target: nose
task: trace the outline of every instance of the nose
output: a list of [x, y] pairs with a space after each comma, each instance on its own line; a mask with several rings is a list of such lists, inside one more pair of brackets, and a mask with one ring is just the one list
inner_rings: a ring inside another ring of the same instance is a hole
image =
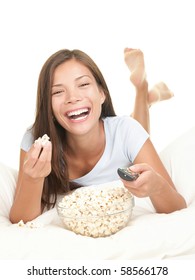
[[69, 103], [75, 103], [82, 100], [82, 97], [80, 93], [76, 90], [70, 90], [67, 92], [66, 101], [67, 105]]

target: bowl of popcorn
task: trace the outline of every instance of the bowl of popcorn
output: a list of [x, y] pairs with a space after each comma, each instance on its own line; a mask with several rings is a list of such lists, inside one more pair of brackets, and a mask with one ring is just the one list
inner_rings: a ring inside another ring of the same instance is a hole
[[58, 214], [65, 228], [72, 231], [77, 234], [92, 237], [104, 237], [112, 235], [125, 227], [129, 223], [134, 205], [134, 199], [132, 195], [123, 185], [121, 181], [115, 181], [109, 184], [105, 184], [83, 187], [81, 187], [65, 195], [58, 200], [57, 209]]

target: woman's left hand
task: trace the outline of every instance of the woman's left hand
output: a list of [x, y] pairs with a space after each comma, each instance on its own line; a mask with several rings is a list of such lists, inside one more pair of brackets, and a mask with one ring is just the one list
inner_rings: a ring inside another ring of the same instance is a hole
[[130, 181], [122, 180], [125, 187], [134, 195], [141, 198], [142, 197], [150, 197], [150, 196], [158, 194], [162, 185], [162, 181], [164, 180], [161, 175], [156, 172], [152, 167], [147, 164], [142, 163], [144, 164], [136, 164], [132, 166], [129, 167], [131, 171], [135, 172], [140, 174], [138, 178], [134, 181]]

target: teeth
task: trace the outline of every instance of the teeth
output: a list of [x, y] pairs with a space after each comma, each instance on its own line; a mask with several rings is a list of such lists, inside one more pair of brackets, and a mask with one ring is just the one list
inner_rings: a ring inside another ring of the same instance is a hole
[[70, 112], [66, 115], [68, 115], [68, 117], [79, 115], [83, 113], [88, 112], [88, 109], [86, 108], [82, 109], [81, 109], [74, 111]]

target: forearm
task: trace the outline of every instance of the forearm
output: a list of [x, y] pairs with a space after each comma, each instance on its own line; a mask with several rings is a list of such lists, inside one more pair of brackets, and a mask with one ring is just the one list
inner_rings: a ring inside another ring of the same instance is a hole
[[24, 176], [23, 176], [18, 184], [17, 188], [17, 192], [10, 213], [10, 220], [12, 223], [16, 223], [22, 220], [25, 222], [32, 220], [41, 214], [41, 202], [42, 192], [43, 188], [44, 178], [42, 178], [38, 180], [33, 180]]
[[158, 191], [150, 196], [151, 202], [152, 202], [155, 209], [156, 209], [157, 213], [170, 213], [175, 211], [180, 210], [187, 207], [185, 200], [173, 187], [169, 185], [169, 184], [164, 178], [160, 178], [158, 187]]
[[40, 142], [35, 143], [27, 153], [21, 149], [20, 158], [20, 166], [18, 174], [18, 180], [16, 190], [15, 198], [10, 213], [10, 220], [12, 223], [16, 223], [22, 220], [25, 222], [32, 220], [41, 214], [42, 207], [41, 206], [41, 201], [43, 189], [44, 181], [46, 177], [50, 174], [51, 170], [51, 161], [52, 147], [51, 142], [47, 142], [43, 147]]

